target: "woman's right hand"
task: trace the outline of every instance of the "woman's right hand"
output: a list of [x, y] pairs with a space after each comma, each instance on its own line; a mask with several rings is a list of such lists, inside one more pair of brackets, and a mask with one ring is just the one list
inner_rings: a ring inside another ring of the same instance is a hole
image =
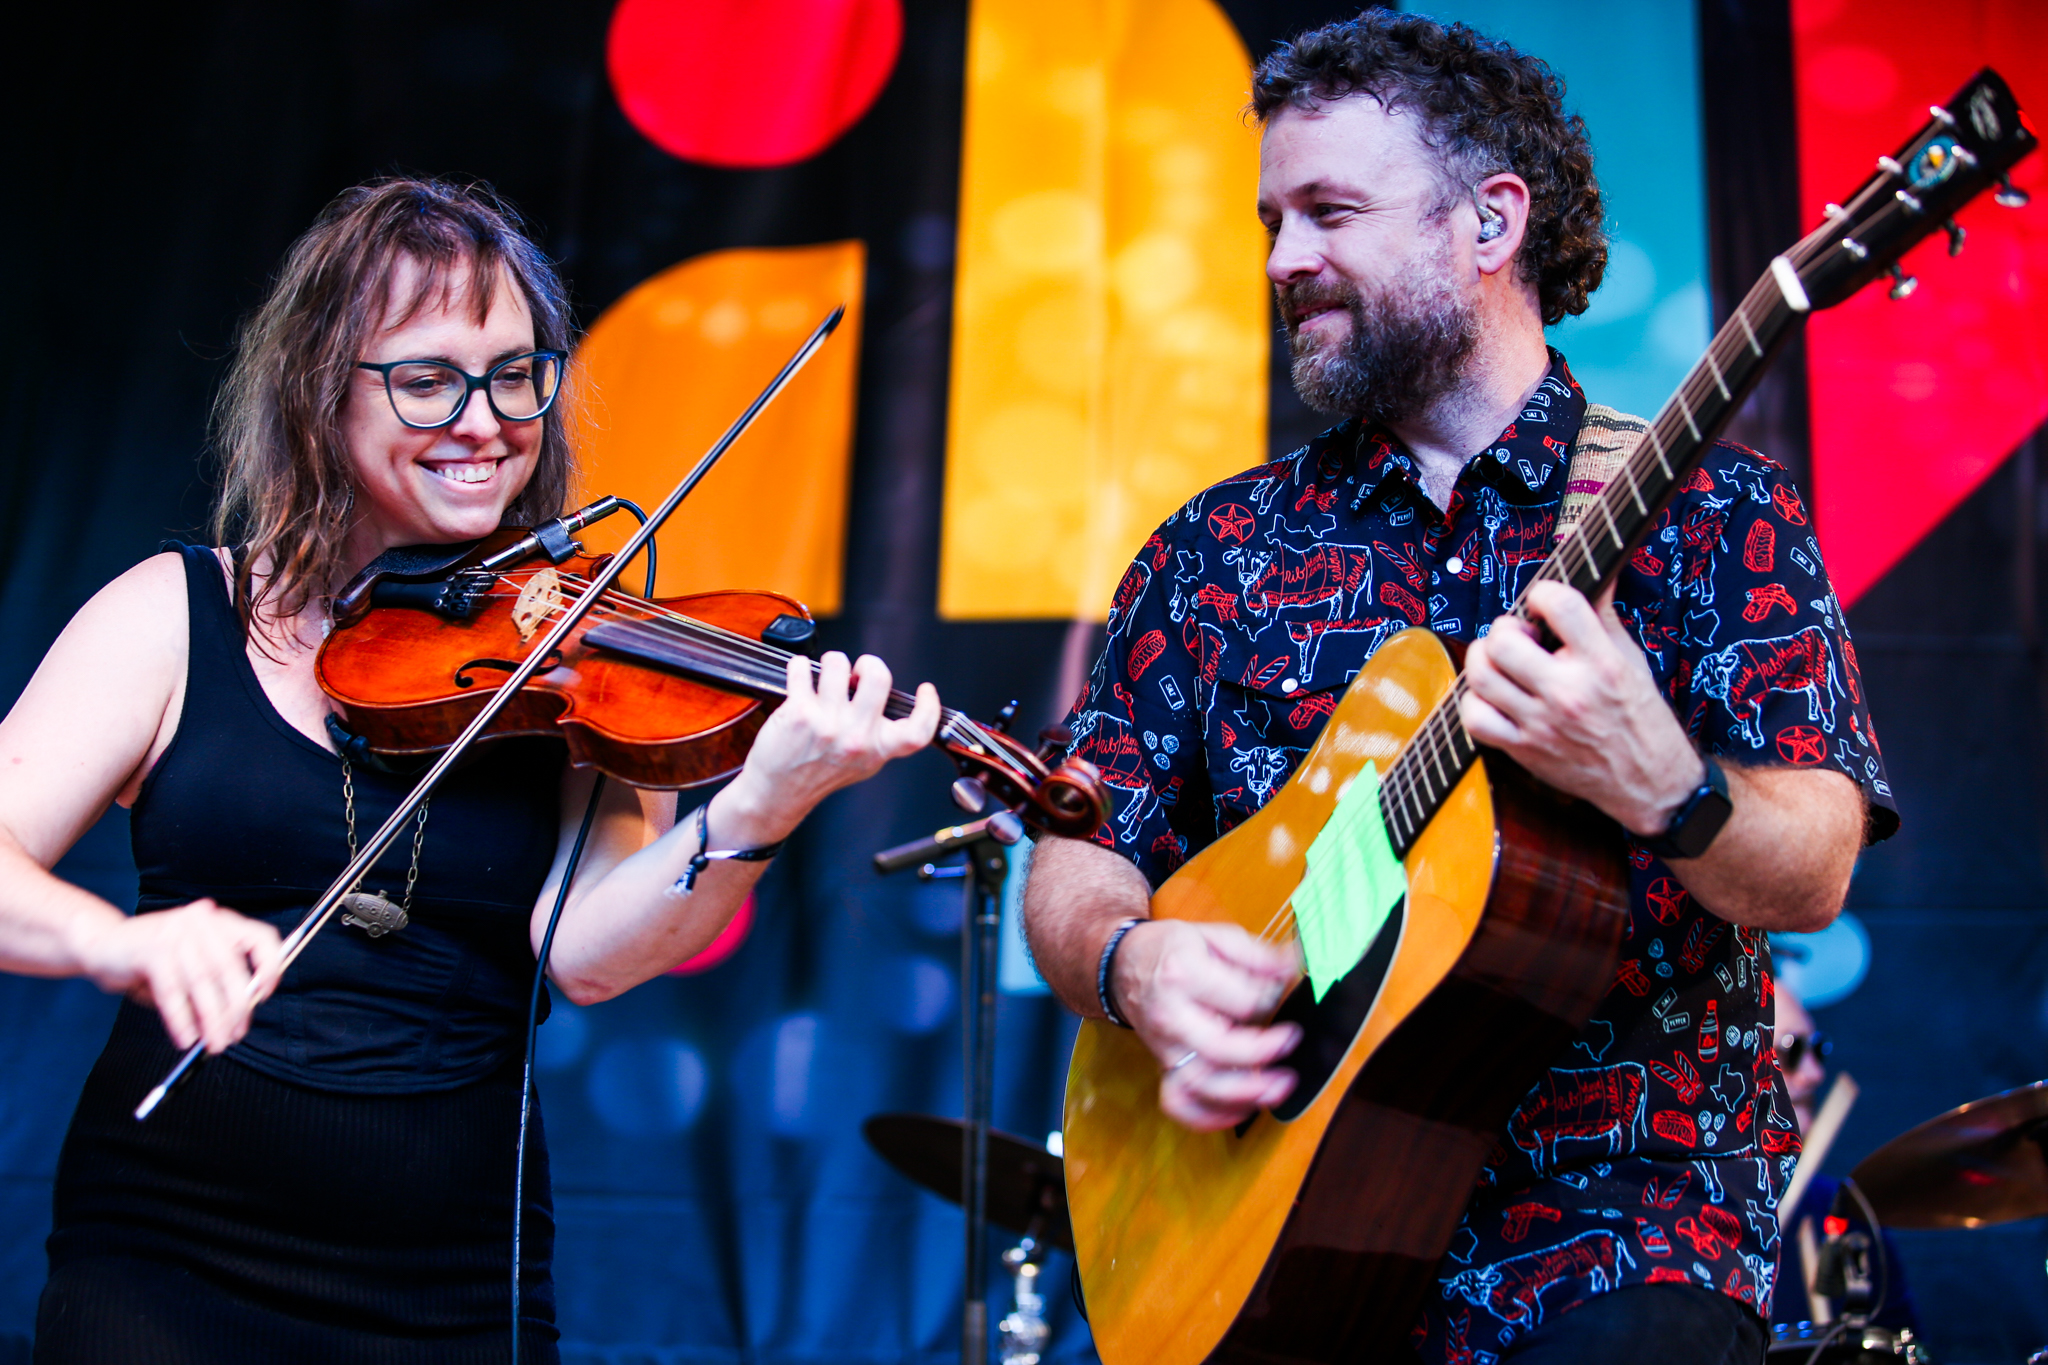
[[182, 1049], [203, 1040], [209, 1053], [219, 1053], [246, 1035], [252, 1008], [275, 987], [280, 942], [278, 933], [269, 925], [203, 899], [175, 909], [105, 920], [81, 928], [75, 951], [83, 972], [101, 988], [156, 1007], [172, 1040]]

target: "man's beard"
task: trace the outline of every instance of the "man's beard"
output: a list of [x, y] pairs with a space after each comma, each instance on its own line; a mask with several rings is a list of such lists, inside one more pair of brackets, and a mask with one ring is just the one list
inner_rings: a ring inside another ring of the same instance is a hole
[[[1309, 278], [1281, 287], [1280, 306], [1288, 321], [1292, 381], [1304, 403], [1331, 417], [1358, 417], [1369, 424], [1390, 425], [1416, 417], [1458, 386], [1463, 366], [1477, 342], [1477, 313], [1454, 289], [1443, 252], [1418, 262], [1420, 269], [1369, 297], [1348, 281], [1332, 278]], [[1333, 343], [1304, 336], [1295, 320], [1306, 308], [1332, 303], [1348, 312], [1352, 325], [1347, 336]]]

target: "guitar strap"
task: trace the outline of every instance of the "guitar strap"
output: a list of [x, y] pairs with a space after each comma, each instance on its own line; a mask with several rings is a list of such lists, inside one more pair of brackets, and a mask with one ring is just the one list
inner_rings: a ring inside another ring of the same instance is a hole
[[1648, 423], [1640, 418], [1597, 403], [1588, 403], [1570, 458], [1566, 487], [1553, 534], [1552, 547], [1578, 522], [1648, 432]]

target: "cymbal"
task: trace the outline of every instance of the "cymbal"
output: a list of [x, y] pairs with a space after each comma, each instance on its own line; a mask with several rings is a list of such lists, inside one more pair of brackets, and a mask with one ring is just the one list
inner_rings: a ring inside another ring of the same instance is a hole
[[[1028, 1232], [1035, 1215], [1040, 1217], [1037, 1240], [1070, 1251], [1073, 1245], [1065, 1194], [1062, 1159], [1030, 1140], [991, 1130], [989, 1135], [986, 1207], [989, 1221], [1021, 1234]], [[962, 1121], [915, 1114], [879, 1114], [866, 1119], [862, 1130], [869, 1144], [899, 1172], [938, 1195], [958, 1204], [962, 1197], [963, 1125]]]
[[1885, 1223], [1906, 1228], [1973, 1228], [2048, 1213], [2048, 1080], [1962, 1105], [1891, 1140], [1857, 1166], [1852, 1175]]

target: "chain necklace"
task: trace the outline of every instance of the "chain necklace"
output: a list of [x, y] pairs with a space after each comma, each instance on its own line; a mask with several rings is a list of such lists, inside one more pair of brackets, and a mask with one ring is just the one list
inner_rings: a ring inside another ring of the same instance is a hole
[[[404, 929], [409, 924], [409, 914], [419, 873], [424, 833], [430, 805], [429, 801], [421, 804], [417, 814], [411, 861], [406, 878], [403, 904], [394, 904], [383, 894], [355, 889], [341, 899], [343, 924], [362, 928], [372, 939]], [[352, 863], [358, 854], [351, 765], [345, 758], [341, 763], [349, 856]]]

